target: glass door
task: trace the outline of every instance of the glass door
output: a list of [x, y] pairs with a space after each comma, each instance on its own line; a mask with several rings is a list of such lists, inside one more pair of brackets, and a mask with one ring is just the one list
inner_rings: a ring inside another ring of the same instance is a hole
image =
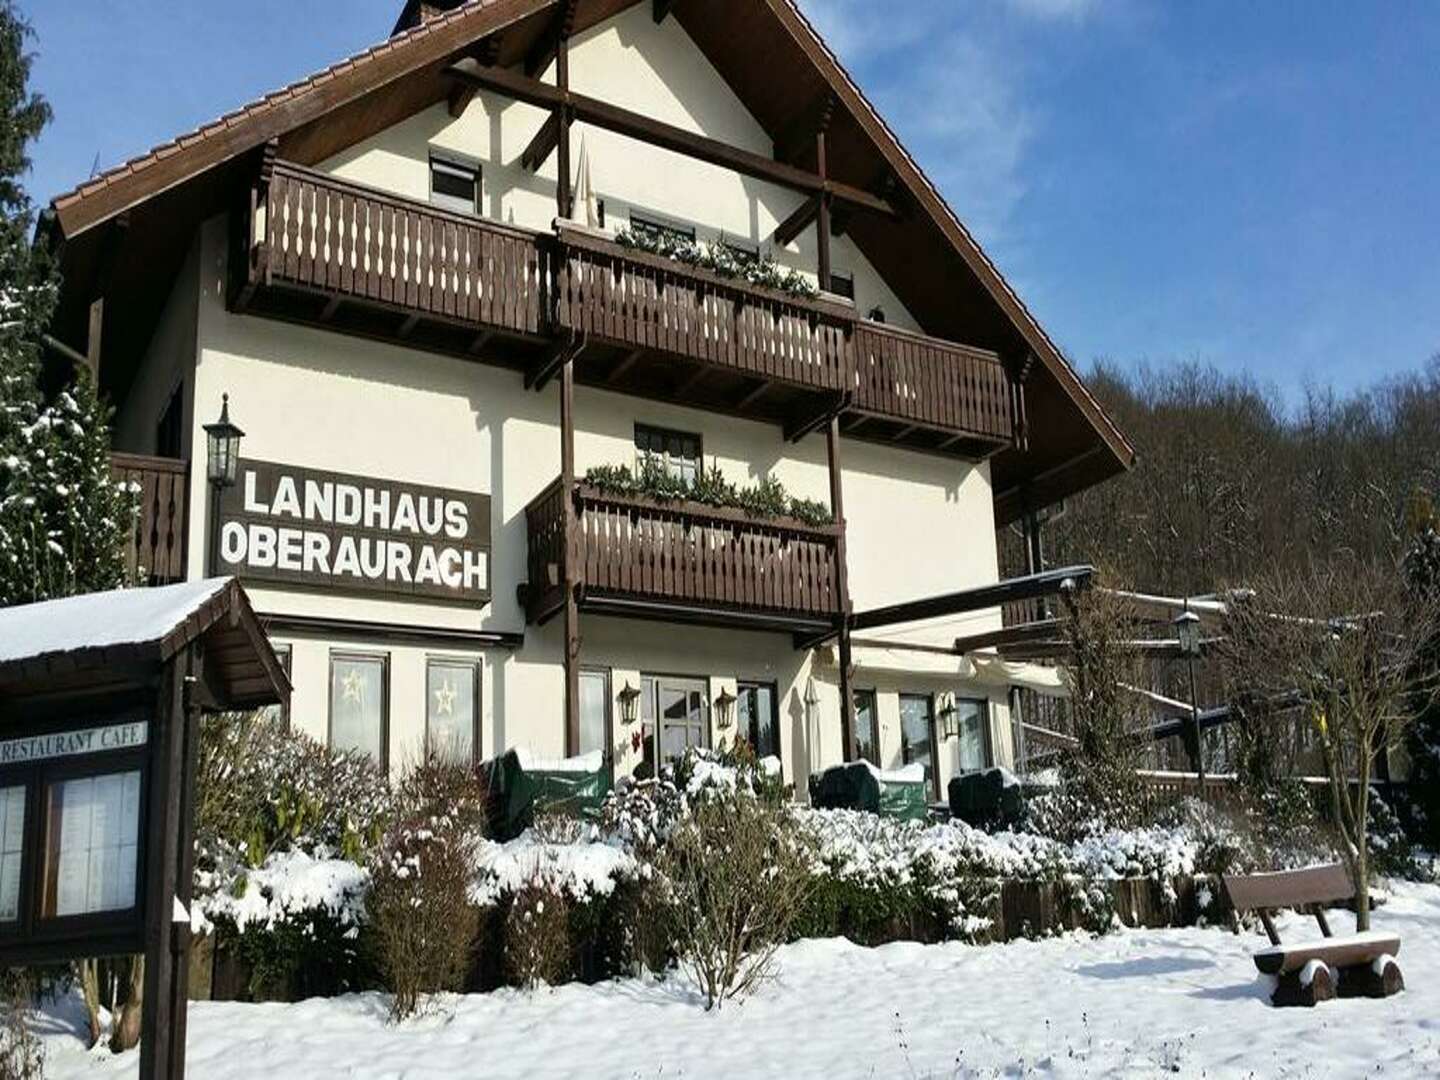
[[923, 766], [927, 785], [933, 796], [938, 798], [938, 777], [936, 771], [933, 698], [928, 695], [900, 694], [900, 707], [902, 747], [902, 759], [905, 764], [917, 763]]

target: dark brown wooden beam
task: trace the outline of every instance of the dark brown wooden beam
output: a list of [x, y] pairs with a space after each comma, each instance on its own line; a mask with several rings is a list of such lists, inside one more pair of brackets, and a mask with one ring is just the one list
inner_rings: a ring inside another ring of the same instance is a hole
[[917, 425], [912, 424], [901, 427], [892, 437], [890, 441], [899, 443], [917, 430]]
[[344, 298], [338, 295], [329, 299], [322, 310], [319, 318], [322, 323], [326, 323], [330, 322], [338, 311]]
[[831, 417], [827, 429], [827, 454], [832, 515], [839, 530], [836, 541], [836, 577], [841, 613], [837, 626], [843, 753], [846, 762], [858, 760], [858, 753], [853, 688], [853, 661], [850, 628], [850, 601], [848, 589], [848, 570], [839, 423], [838, 414]]
[[851, 629], [862, 630], [999, 607], [1005, 603], [1058, 594], [1068, 582], [1074, 588], [1086, 587], [1095, 574], [1094, 568], [1089, 566], [1073, 566], [975, 588], [886, 606], [855, 614], [851, 621]]
[[677, 400], [684, 400], [689, 394], [709, 373], [709, 368], [702, 364], [683, 381], [676, 389], [674, 395]]
[[451, 66], [445, 70], [450, 77], [552, 111], [568, 105], [572, 119], [755, 178], [809, 194], [829, 192], [833, 199], [861, 209], [892, 217], [896, 214], [889, 202], [869, 192], [849, 184], [823, 179], [814, 173], [730, 145], [584, 95], [573, 93], [498, 67], [464, 68]]
[[954, 651], [961, 654], [982, 649], [1053, 639], [1063, 630], [1064, 622], [1058, 619], [1046, 619], [1016, 626], [955, 638]]
[[820, 212], [821, 200], [820, 195], [813, 195], [808, 198], [784, 221], [777, 228], [773, 237], [774, 244], [779, 247], [787, 246], [815, 221]]
[[828, 131], [833, 118], [836, 102], [833, 94], [827, 91], [801, 110], [773, 141], [775, 159], [793, 164], [806, 158], [815, 148], [814, 138], [818, 131]]
[[585, 339], [574, 330], [555, 340], [535, 364], [526, 372], [524, 383], [526, 389], [543, 390], [550, 380], [559, 371], [579, 356], [585, 347]]
[[735, 408], [742, 411], [752, 405], [772, 389], [774, 383], [770, 380], [761, 380], [737, 402]]
[[558, 56], [560, 43], [568, 39], [573, 33], [577, 0], [560, 0], [550, 26], [542, 33], [526, 58], [524, 68], [527, 76], [534, 77], [543, 71]]
[[[493, 65], [498, 63], [503, 39], [503, 33], [496, 33], [485, 38], [472, 53], [475, 59], [483, 65]], [[453, 88], [448, 98], [448, 109], [452, 118], [459, 118], [466, 110], [477, 92], [476, 87], [459, 85]]]
[[565, 743], [567, 757], [579, 754], [580, 734], [579, 668], [580, 639], [577, 594], [576, 535], [578, 527], [575, 499], [575, 456], [574, 369], [573, 356], [567, 356], [561, 367], [561, 443], [562, 527], [564, 539], [562, 579], [561, 584], [564, 596], [563, 647], [563, 668], [565, 688]]
[[468, 351], [472, 354], [476, 354], [480, 353], [493, 337], [495, 332], [488, 330], [484, 330], [477, 334], [469, 347]]
[[677, 0], [653, 0], [653, 19], [656, 24], [661, 24], [671, 13], [674, 10]]
[[795, 420], [785, 426], [784, 434], [787, 441], [797, 442], [835, 421], [849, 404], [849, 394], [842, 394], [838, 398], [834, 398], [821, 409], [812, 415]]
[[644, 349], [635, 349], [628, 353], [609, 373], [606, 377], [606, 382], [612, 384], [617, 382], [634, 367], [644, 354]]
[[553, 151], [557, 149], [560, 139], [560, 115], [558, 111], [550, 115], [524, 150], [521, 159], [522, 167], [532, 172], [538, 172]]
[[419, 322], [419, 315], [409, 315], [404, 318], [397, 332], [399, 337], [403, 339], [408, 337], [412, 334]]

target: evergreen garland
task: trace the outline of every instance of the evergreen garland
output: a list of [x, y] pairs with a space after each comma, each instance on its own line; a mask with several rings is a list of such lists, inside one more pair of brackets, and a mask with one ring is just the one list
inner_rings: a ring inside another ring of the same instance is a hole
[[124, 549], [134, 518], [134, 495], [119, 488], [110, 471], [109, 411], [100, 401], [88, 372], [80, 371], [72, 383], [50, 401], [41, 394], [42, 338], [54, 314], [60, 288], [55, 264], [43, 244], [31, 244], [34, 216], [20, 179], [29, 167], [28, 147], [51, 117], [47, 102], [27, 89], [31, 62], [23, 48], [30, 31], [8, 0], [0, 0], [0, 607], [121, 586], [125, 580]]
[[739, 509], [756, 518], [791, 517], [813, 527], [833, 524], [830, 507], [818, 501], [791, 496], [778, 479], [767, 477], [756, 485], [741, 487], [727, 480], [716, 465], [701, 472], [692, 482], [676, 476], [658, 462], [646, 460], [636, 473], [625, 466], [601, 466], [588, 470], [583, 481], [605, 494], [645, 496], [663, 502], [688, 500], [716, 507]]

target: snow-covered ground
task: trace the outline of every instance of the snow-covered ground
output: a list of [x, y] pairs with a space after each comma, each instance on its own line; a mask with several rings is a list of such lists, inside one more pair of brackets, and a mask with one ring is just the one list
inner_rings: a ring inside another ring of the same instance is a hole
[[[527, 994], [511, 991], [445, 1000], [419, 1019], [397, 1026], [387, 1022], [387, 998], [374, 993], [286, 1005], [195, 1004], [190, 1017], [189, 1075], [203, 1080], [457, 1077], [520, 1078], [827, 1077], [1116, 1076], [1299, 1077], [1440, 1075], [1440, 887], [1398, 884], [1375, 924], [1403, 935], [1400, 963], [1411, 988], [1395, 999], [1329, 1002], [1315, 1009], [1272, 1010], [1249, 956], [1265, 939], [1218, 930], [1139, 931], [986, 947], [897, 945], [869, 950], [838, 940], [804, 942], [782, 950], [777, 978], [750, 1000], [709, 1015], [684, 979], [628, 981]], [[137, 1057], [85, 1053], [78, 1040], [79, 1010], [62, 1008], [45, 1022], [52, 1078], [134, 1076]], [[1313, 935], [1314, 920], [1289, 917], [1281, 929]], [[1350, 932], [1350, 919], [1332, 915], [1336, 934]]]

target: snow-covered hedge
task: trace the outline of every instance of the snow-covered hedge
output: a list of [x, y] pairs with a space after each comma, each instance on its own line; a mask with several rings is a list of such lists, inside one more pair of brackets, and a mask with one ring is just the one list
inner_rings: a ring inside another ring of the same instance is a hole
[[192, 908], [192, 925], [197, 932], [209, 933], [217, 921], [226, 921], [242, 934], [253, 928], [272, 930], [282, 921], [312, 921], [322, 916], [350, 929], [352, 938], [365, 918], [364, 898], [369, 886], [369, 871], [353, 862], [331, 857], [323, 848], [312, 854], [299, 850], [275, 853], [268, 857], [262, 866], [245, 870], [224, 889], [214, 890], [215, 881], [203, 876], [198, 883], [203, 887]]

